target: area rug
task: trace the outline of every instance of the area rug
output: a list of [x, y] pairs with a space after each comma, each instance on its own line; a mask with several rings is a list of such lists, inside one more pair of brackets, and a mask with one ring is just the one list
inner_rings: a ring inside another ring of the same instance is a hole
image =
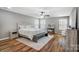
[[51, 39], [52, 38], [47, 36], [45, 37], [44, 37], [38, 40], [38, 42], [36, 43], [32, 41], [25, 38], [21, 38], [15, 39], [20, 42], [33, 48], [34, 49], [39, 50], [43, 48]]

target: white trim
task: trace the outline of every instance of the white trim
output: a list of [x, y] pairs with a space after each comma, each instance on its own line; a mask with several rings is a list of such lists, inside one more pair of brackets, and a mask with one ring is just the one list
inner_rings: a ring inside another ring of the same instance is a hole
[[9, 37], [5, 37], [5, 38], [0, 39], [0, 41], [3, 40], [9, 39]]

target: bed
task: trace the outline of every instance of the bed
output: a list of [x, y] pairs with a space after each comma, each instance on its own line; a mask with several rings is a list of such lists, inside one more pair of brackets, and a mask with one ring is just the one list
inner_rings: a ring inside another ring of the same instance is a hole
[[30, 39], [31, 40], [35, 42], [37, 42], [37, 40], [45, 36], [46, 36], [47, 30], [44, 28], [38, 29], [40, 28], [36, 28], [33, 26], [19, 26], [19, 30], [18, 31], [20, 36], [23, 36]]

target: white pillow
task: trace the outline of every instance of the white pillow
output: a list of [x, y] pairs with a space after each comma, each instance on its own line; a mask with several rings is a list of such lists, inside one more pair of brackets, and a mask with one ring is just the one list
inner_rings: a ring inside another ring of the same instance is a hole
[[27, 27], [23, 25], [19, 25], [19, 29], [21, 29], [22, 27], [22, 29]]
[[34, 28], [34, 26], [32, 25], [27, 25], [26, 28]]

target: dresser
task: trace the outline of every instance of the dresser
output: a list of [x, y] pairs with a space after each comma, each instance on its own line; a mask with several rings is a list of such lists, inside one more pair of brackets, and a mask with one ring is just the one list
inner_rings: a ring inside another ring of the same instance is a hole
[[79, 53], [79, 28], [77, 31], [77, 50]]
[[70, 52], [76, 52], [77, 50], [77, 30], [75, 29], [68, 29], [66, 34], [65, 45], [65, 51]]

